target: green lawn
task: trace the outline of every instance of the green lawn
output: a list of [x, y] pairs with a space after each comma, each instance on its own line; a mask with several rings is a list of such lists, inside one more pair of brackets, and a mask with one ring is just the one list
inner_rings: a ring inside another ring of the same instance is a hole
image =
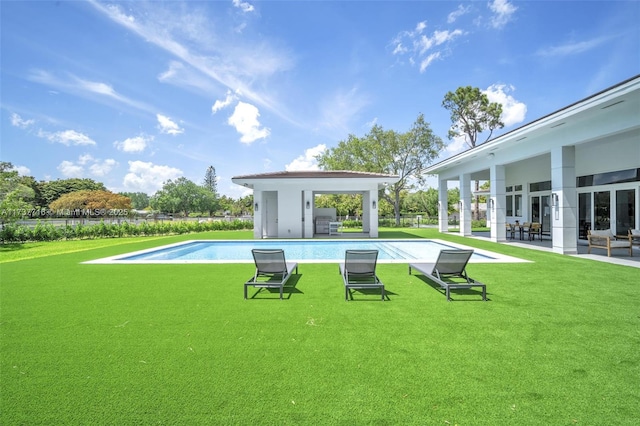
[[478, 293], [454, 294], [452, 303], [419, 276], [408, 276], [406, 264], [380, 264], [378, 274], [388, 289], [390, 301], [380, 302], [377, 295], [357, 294], [354, 301], [345, 302], [341, 279], [334, 264], [302, 264], [282, 302], [265, 290], [257, 298], [244, 301], [242, 283], [254, 272], [251, 264], [135, 265], [87, 265], [80, 262], [183, 240], [201, 238], [251, 238], [252, 232], [220, 232], [159, 238], [52, 243], [2, 247], [0, 262], [0, 425], [176, 424], [301, 425], [311, 424], [488, 425], [635, 425], [640, 423], [640, 277], [639, 269], [469, 239], [425, 229], [397, 232], [382, 230], [380, 237], [413, 236], [445, 239], [534, 261], [520, 264], [470, 264], [470, 276], [487, 283], [489, 302], [481, 302]]

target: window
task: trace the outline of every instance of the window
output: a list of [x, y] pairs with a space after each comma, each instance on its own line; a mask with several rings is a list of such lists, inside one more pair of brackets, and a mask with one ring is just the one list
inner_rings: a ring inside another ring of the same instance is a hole
[[612, 172], [602, 173], [577, 177], [577, 187], [583, 187], [612, 184], [630, 182], [640, 181], [640, 169], [629, 169], [627, 170], [623, 170]]
[[513, 195], [507, 195], [506, 198], [506, 215], [509, 216], [513, 216]]
[[506, 192], [510, 195], [506, 195], [506, 216], [511, 217], [521, 217], [523, 212], [522, 211], [522, 191], [523, 185], [512, 185], [506, 187]]
[[530, 192], [549, 191], [551, 190], [551, 181], [542, 181], [544, 182], [539, 182], [531, 183], [530, 186]]
[[522, 194], [517, 194], [514, 196], [515, 208], [515, 216], [521, 217], [522, 215]]

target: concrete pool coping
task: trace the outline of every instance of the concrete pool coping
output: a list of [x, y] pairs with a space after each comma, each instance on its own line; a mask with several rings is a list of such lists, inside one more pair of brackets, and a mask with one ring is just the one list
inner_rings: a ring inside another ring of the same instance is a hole
[[[151, 248], [83, 262], [83, 264], [235, 264], [254, 264], [253, 259], [224, 260], [210, 260], [125, 260], [124, 258], [150, 253], [160, 250], [178, 247], [188, 244], [205, 242], [210, 243], [220, 242], [235, 243], [259, 242], [263, 244], [267, 241], [272, 243], [276, 240], [187, 240], [182, 242], [164, 245]], [[388, 242], [407, 241], [411, 242], [428, 241], [459, 249], [471, 249], [480, 256], [472, 258], [469, 263], [532, 263], [530, 261], [486, 250], [479, 249], [439, 239], [410, 239], [406, 240], [392, 239], [365, 239], [359, 238], [354, 240], [342, 239], [335, 241], [346, 242], [351, 241], [360, 243], [368, 241], [381, 243]], [[434, 262], [435, 258], [416, 259], [378, 259], [378, 264], [400, 264]], [[296, 259], [287, 257], [288, 261], [300, 263], [340, 263], [335, 259]], [[285, 239], [279, 239], [278, 242], [306, 242], [313, 244], [315, 240]], [[330, 240], [324, 239], [325, 243]]]

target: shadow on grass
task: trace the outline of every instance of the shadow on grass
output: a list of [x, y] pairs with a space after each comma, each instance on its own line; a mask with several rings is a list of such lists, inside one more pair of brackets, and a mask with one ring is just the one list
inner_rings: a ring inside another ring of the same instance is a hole
[[[280, 291], [278, 288], [264, 287], [258, 287], [256, 291], [247, 299], [281, 300], [279, 298]], [[283, 288], [283, 299], [290, 299], [292, 294], [303, 294], [303, 292], [296, 288], [296, 286], [302, 274], [292, 274], [285, 284]], [[275, 294], [276, 297], [255, 297], [264, 291], [270, 294]]]
[[[381, 301], [380, 293], [380, 289], [370, 288], [372, 289], [349, 289], [349, 301]], [[385, 288], [385, 293], [384, 300], [387, 301], [391, 300], [388, 295], [397, 295], [396, 293], [389, 291]], [[354, 299], [353, 294], [357, 293], [363, 296], [372, 296], [368, 297], [361, 299]], [[373, 296], [376, 296], [376, 298], [370, 298]]]
[[5, 252], [12, 252], [24, 249], [30, 248], [34, 248], [36, 246], [25, 247], [23, 243], [3, 243], [1, 244], [0, 245], [0, 253]]
[[[479, 301], [483, 302], [482, 295], [482, 290], [477, 290], [472, 288], [470, 289], [451, 289], [450, 294], [450, 301], [466, 301], [468, 302]], [[421, 280], [426, 284], [443, 295], [446, 301], [446, 290], [438, 284], [427, 277], [423, 275], [413, 275], [417, 278]], [[461, 299], [457, 299], [453, 297], [454, 295], [463, 296], [479, 296], [479, 300], [467, 298]], [[487, 291], [487, 297], [486, 302], [491, 300], [488, 295], [489, 294]]]

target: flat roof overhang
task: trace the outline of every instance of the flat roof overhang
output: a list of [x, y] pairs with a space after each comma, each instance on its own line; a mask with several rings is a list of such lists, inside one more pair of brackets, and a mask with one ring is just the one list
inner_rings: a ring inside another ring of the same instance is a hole
[[314, 182], [321, 182], [324, 184], [333, 181], [343, 189], [338, 193], [359, 192], [349, 187], [349, 181], [354, 182], [373, 182], [378, 185], [378, 189], [382, 189], [391, 184], [398, 182], [401, 179], [396, 175], [349, 171], [287, 171], [280, 172], [246, 175], [232, 177], [232, 182], [239, 185], [249, 188], [254, 189], [256, 183], [271, 183], [275, 184], [288, 181], [305, 182], [305, 185], [312, 191], [315, 187]]
[[[607, 111], [614, 111], [621, 115], [625, 111], [637, 117], [640, 112], [640, 75], [632, 78], [534, 121], [446, 159], [426, 169], [425, 174], [439, 175], [450, 169], [454, 169], [482, 158], [491, 158], [500, 150], [517, 148], [542, 137], [550, 137], [556, 129], [563, 132], [568, 128], [593, 119]], [[640, 127], [640, 120], [634, 126], [618, 130], [622, 132]], [[488, 171], [482, 172], [478, 171], [475, 179], [484, 180], [479, 175], [488, 175]], [[512, 161], [518, 161], [528, 158], [524, 156], [520, 158], [513, 158]], [[534, 155], [542, 155], [546, 151], [541, 151]]]

